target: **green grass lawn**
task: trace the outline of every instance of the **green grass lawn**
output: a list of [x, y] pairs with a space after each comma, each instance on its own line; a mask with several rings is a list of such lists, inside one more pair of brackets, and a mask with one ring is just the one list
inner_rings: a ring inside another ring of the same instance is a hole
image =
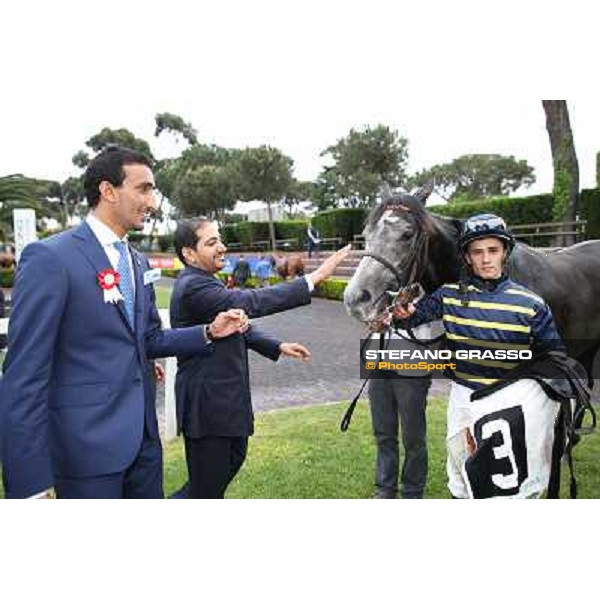
[[[375, 450], [366, 402], [359, 402], [349, 432], [341, 433], [338, 426], [347, 404], [318, 405], [304, 408], [284, 409], [256, 416], [256, 434], [251, 439], [247, 461], [228, 491], [227, 498], [369, 498], [373, 491]], [[426, 498], [450, 498], [446, 486], [445, 463], [445, 419], [446, 401], [431, 398], [428, 409], [429, 474]], [[580, 498], [600, 498], [600, 435], [585, 436], [575, 450], [575, 462]], [[186, 474], [182, 443], [180, 439], [165, 445], [165, 494], [169, 495], [184, 483]], [[563, 467], [562, 497], [567, 497], [568, 488]]]
[[[369, 498], [373, 491], [375, 450], [367, 404], [363, 401], [358, 405], [349, 432], [341, 433], [338, 425], [348, 404], [337, 404], [280, 410], [256, 416], [256, 434], [251, 439], [246, 463], [228, 491], [228, 498]], [[428, 409], [429, 473], [426, 498], [450, 498], [446, 485], [445, 460], [445, 421], [446, 401], [431, 398]], [[600, 498], [600, 462], [597, 458], [600, 450], [600, 435], [594, 434], [584, 438], [575, 451], [575, 459], [580, 498]], [[180, 486], [186, 478], [182, 444], [178, 440], [165, 446], [165, 491], [167, 496]], [[567, 497], [568, 487], [563, 469], [562, 497]]]
[[[375, 451], [367, 404], [361, 401], [356, 410], [349, 430], [343, 434], [338, 426], [348, 404], [343, 403], [279, 410], [257, 415], [255, 435], [250, 440], [248, 457], [238, 476], [228, 490], [227, 497], [232, 498], [369, 498], [373, 492]], [[427, 495], [431, 497], [449, 497], [445, 489], [444, 437], [445, 433], [445, 403], [435, 400], [430, 403], [428, 415], [430, 464], [430, 474]], [[186, 476], [182, 441], [178, 440], [165, 446], [165, 492], [168, 496], [185, 481]]]
[[157, 286], [155, 286], [156, 300], [157, 307], [160, 309], [168, 309], [171, 295], [171, 289]]

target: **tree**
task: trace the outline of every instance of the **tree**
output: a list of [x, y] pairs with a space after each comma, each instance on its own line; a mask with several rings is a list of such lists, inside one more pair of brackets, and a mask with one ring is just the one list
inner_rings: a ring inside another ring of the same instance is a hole
[[179, 158], [163, 161], [156, 173], [157, 186], [169, 199], [182, 215], [194, 215], [206, 213], [218, 218], [222, 218], [225, 210], [233, 207], [238, 195], [238, 173], [236, 159], [239, 150], [225, 148], [214, 145], [205, 145], [195, 144], [186, 149]]
[[308, 181], [299, 181], [295, 179], [291, 182], [290, 188], [281, 202], [288, 218], [293, 218], [299, 211], [300, 204], [304, 202], [310, 202], [314, 198], [315, 190], [315, 183]]
[[282, 153], [279, 149], [264, 145], [257, 148], [247, 148], [240, 151], [236, 161], [239, 180], [240, 199], [245, 201], [256, 200], [261, 200], [267, 203], [269, 219], [269, 229], [272, 250], [275, 250], [275, 233], [272, 215], [272, 202], [276, 202], [286, 195], [292, 183], [292, 174], [293, 160]]
[[[149, 145], [145, 140], [138, 138], [126, 128], [117, 129], [103, 128], [100, 132], [92, 136], [84, 144], [96, 154], [100, 152], [108, 146], [113, 144], [127, 147], [131, 149], [144, 154], [153, 161], [155, 160]], [[80, 168], [85, 168], [89, 162], [90, 158], [87, 150], [80, 150], [73, 156], [72, 161], [74, 165]]]
[[395, 131], [384, 125], [378, 125], [372, 128], [367, 126], [362, 130], [351, 129], [349, 134], [322, 152], [320, 156], [329, 156], [333, 161], [333, 165], [325, 168], [320, 177], [326, 182], [326, 186], [332, 188], [333, 197], [351, 206], [367, 206], [373, 203], [382, 185], [387, 184], [392, 187], [398, 187], [406, 181], [405, 171], [408, 158], [408, 141]]
[[529, 186], [535, 182], [534, 169], [524, 160], [518, 160], [513, 156], [504, 156], [496, 154], [473, 154], [460, 156], [449, 163], [434, 166], [417, 174], [410, 179], [410, 186], [421, 186], [430, 181], [435, 181], [435, 191], [448, 201], [469, 200], [493, 196], [505, 196], [523, 186]]
[[231, 166], [204, 165], [189, 170], [181, 175], [176, 182], [172, 200], [182, 216], [189, 216], [204, 214], [215, 220], [223, 220], [225, 209], [232, 209], [235, 204], [235, 190], [234, 179]]
[[312, 205], [319, 211], [323, 211], [337, 207], [340, 201], [336, 192], [336, 188], [337, 178], [332, 167], [325, 167], [314, 184], [314, 195], [312, 201]]
[[[577, 214], [579, 191], [579, 170], [570, 123], [568, 107], [565, 100], [543, 100], [542, 102], [546, 117], [546, 125], [549, 136], [554, 170], [554, 181], [553, 188], [554, 202], [553, 213], [555, 220], [561, 220], [574, 221]], [[564, 245], [576, 242], [573, 235], [565, 235], [562, 240], [557, 240], [560, 245]]]
[[61, 183], [57, 182], [52, 182], [49, 191], [50, 197], [57, 199], [61, 209], [58, 218], [63, 228], [67, 227], [72, 217], [76, 215], [82, 217], [86, 206], [85, 194], [83, 184], [83, 180], [80, 175], [79, 177], [70, 177]]
[[[160, 196], [160, 200], [158, 208], [154, 215], [150, 232], [150, 238], [154, 233], [156, 226], [158, 220], [164, 218], [164, 212], [165, 200], [173, 195], [176, 182], [177, 168], [177, 159], [165, 159], [156, 162], [155, 169], [155, 178]], [[154, 134], [157, 138], [165, 131], [177, 136], [183, 137], [190, 145], [194, 146], [197, 142], [197, 133], [191, 124], [186, 122], [179, 116], [166, 112], [155, 114], [155, 121], [156, 126]]]
[[158, 137], [163, 131], [167, 131], [173, 134], [178, 134], [188, 141], [189, 145], [194, 145], [198, 143], [197, 138], [197, 132], [190, 123], [185, 122], [181, 117], [172, 113], [165, 112], [155, 115], [155, 121], [156, 125], [154, 137]]
[[13, 224], [13, 210], [17, 208], [30, 208], [36, 210], [36, 218], [53, 217], [52, 207], [47, 200], [50, 185], [52, 182], [25, 177], [19, 174], [0, 177], [0, 235], [4, 240], [12, 234]]

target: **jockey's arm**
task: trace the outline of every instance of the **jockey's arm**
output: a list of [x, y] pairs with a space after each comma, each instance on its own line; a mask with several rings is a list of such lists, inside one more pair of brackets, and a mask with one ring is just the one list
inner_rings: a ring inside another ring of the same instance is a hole
[[548, 351], [555, 351], [566, 352], [566, 347], [557, 329], [550, 309], [547, 305], [543, 305], [538, 310], [532, 320], [531, 324], [532, 348], [534, 355], [539, 355]]

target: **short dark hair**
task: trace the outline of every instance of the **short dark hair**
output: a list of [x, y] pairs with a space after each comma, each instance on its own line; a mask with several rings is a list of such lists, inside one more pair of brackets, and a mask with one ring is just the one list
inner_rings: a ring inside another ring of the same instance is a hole
[[84, 175], [84, 188], [89, 207], [93, 208], [97, 206], [100, 196], [100, 191], [99, 187], [102, 181], [107, 181], [116, 187], [120, 186], [123, 182], [125, 178], [124, 165], [141, 164], [152, 168], [152, 160], [144, 154], [122, 146], [110, 145], [100, 152], [89, 164]]
[[175, 233], [174, 234], [174, 244], [177, 256], [184, 265], [187, 265], [183, 252], [183, 247], [194, 248], [199, 240], [197, 233], [198, 230], [208, 223], [213, 221], [203, 216], [194, 218], [178, 221]]

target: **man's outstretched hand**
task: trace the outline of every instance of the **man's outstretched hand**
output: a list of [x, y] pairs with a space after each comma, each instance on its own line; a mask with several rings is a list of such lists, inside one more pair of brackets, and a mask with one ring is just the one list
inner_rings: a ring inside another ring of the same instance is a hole
[[345, 260], [350, 257], [351, 245], [349, 244], [323, 261], [323, 263], [314, 271], [306, 276], [310, 277], [314, 285], [316, 285], [332, 275], [337, 267]]

